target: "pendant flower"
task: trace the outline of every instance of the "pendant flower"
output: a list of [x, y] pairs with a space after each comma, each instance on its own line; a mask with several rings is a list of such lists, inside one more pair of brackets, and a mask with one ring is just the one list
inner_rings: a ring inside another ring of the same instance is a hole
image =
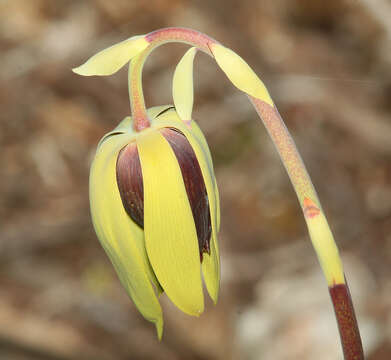
[[162, 312], [155, 292], [160, 295], [164, 291], [176, 306], [184, 312], [196, 316], [203, 312], [204, 306], [200, 267], [212, 301], [217, 302], [219, 283], [219, 265], [217, 236], [219, 216], [219, 201], [210, 153], [205, 139], [197, 125], [193, 121], [190, 129], [181, 121], [172, 106], [160, 106], [148, 110], [151, 126], [139, 133], [133, 130], [131, 117], [127, 117], [111, 132], [105, 135], [99, 144], [90, 172], [90, 199], [93, 224], [101, 244], [110, 258], [123, 285], [143, 316], [156, 324], [159, 337], [162, 333]]
[[[363, 359], [361, 340], [339, 253], [318, 197], [299, 153], [264, 84], [241, 57], [212, 38], [193, 30], [181, 28], [167, 28], [154, 31], [146, 35], [136, 36], [101, 51], [73, 71], [83, 76], [112, 74], [130, 62], [128, 80], [132, 117], [126, 117], [115, 129], [104, 136], [100, 142], [90, 172], [90, 201], [93, 224], [99, 239], [115, 268], [121, 282], [143, 316], [156, 324], [159, 339], [162, 335], [163, 319], [158, 297], [163, 291], [179, 309], [188, 314], [198, 316], [204, 308], [201, 272], [209, 295], [216, 304], [219, 289], [220, 265], [217, 237], [220, 224], [219, 196], [210, 152], [203, 134], [192, 118], [193, 96], [193, 62], [197, 49], [213, 57], [231, 82], [248, 97], [263, 122], [281, 157], [297, 195], [312, 242], [329, 287], [340, 331], [342, 345], [346, 359]], [[174, 73], [172, 90], [174, 106], [160, 106], [146, 110], [143, 97], [141, 76], [144, 62], [154, 48], [168, 42], [182, 42], [192, 45], [178, 64]]]
[[[173, 92], [175, 107], [170, 105], [153, 107], [140, 116], [141, 82], [129, 70], [129, 87], [133, 112], [133, 117], [126, 117], [115, 129], [104, 136], [99, 143], [90, 171], [90, 200], [92, 220], [98, 237], [115, 268], [121, 282], [141, 313], [146, 319], [155, 323], [159, 339], [162, 335], [163, 319], [158, 297], [164, 292], [179, 309], [190, 315], [198, 316], [204, 311], [202, 276], [211, 299], [216, 303], [218, 297], [220, 277], [220, 264], [217, 237], [220, 224], [219, 196], [210, 152], [205, 138], [198, 126], [191, 118], [193, 98], [192, 79], [192, 66], [196, 49], [192, 48], [178, 65], [174, 75]], [[137, 36], [104, 50], [73, 71], [83, 75], [109, 75], [116, 71], [132, 58], [131, 69], [136, 71], [138, 64], [144, 62], [143, 51], [147, 43], [144, 37]]]

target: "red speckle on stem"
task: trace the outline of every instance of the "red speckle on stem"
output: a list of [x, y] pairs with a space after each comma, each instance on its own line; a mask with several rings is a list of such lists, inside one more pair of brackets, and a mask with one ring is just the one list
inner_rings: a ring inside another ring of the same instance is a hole
[[303, 211], [306, 218], [313, 218], [319, 215], [320, 214], [320, 210], [311, 199], [306, 197], [303, 202]]
[[217, 41], [204, 34], [194, 30], [185, 28], [175, 27], [165, 28], [154, 31], [146, 35], [146, 39], [149, 43], [158, 42], [163, 42], [167, 41], [172, 42], [184, 42], [192, 45], [209, 54], [210, 54], [209, 43], [215, 43]]
[[150, 127], [150, 123], [148, 119], [144, 117], [135, 118], [137, 117], [135, 117], [133, 125], [134, 130], [137, 132], [139, 132], [146, 128]]

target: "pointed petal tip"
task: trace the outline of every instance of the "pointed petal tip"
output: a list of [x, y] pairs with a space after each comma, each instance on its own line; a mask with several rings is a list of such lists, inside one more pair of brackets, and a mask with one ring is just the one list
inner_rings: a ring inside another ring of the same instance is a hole
[[180, 309], [187, 314], [195, 317], [199, 317], [204, 311], [204, 303], [203, 298], [202, 296], [202, 301], [197, 304], [193, 304], [193, 306], [192, 307], [182, 308]]
[[163, 319], [162, 317], [158, 319], [155, 322], [156, 329], [158, 338], [159, 342], [160, 341], [162, 340], [163, 330]]
[[217, 288], [215, 292], [210, 291], [209, 294], [209, 295], [212, 300], [214, 305], [216, 306], [218, 301], [219, 293], [219, 288]]
[[102, 71], [90, 66], [90, 65], [88, 61], [77, 67], [72, 69], [72, 72], [78, 75], [85, 76], [106, 76], [114, 74], [117, 70], [113, 71]]
[[204, 302], [202, 297], [202, 302], [200, 302], [196, 305], [200, 305], [198, 306], [197, 307], [194, 303], [192, 307], [188, 306], [186, 308], [182, 307], [180, 307], [177, 305], [176, 305], [180, 310], [188, 315], [199, 318], [198, 317], [204, 312]]
[[80, 66], [73, 68], [72, 67], [72, 72], [78, 75], [85, 76], [89, 76], [93, 74], [89, 74], [87, 71], [83, 70], [83, 65], [80, 65]]
[[71, 70], [75, 73], [84, 76], [93, 76], [91, 75], [105, 76], [112, 75], [120, 69], [135, 56], [145, 49], [149, 44], [144, 35], [135, 36], [113, 45], [99, 52], [91, 57], [82, 65]]
[[210, 244], [213, 248], [210, 255], [204, 254], [204, 258], [202, 266], [202, 269], [204, 281], [207, 291], [214, 304], [217, 305], [218, 298], [219, 294], [220, 282], [220, 274], [218, 260], [216, 256], [216, 252], [214, 248], [214, 244]]

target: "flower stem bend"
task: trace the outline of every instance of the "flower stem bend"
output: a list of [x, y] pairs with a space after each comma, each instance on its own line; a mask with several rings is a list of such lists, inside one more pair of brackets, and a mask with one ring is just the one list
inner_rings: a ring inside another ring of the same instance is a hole
[[128, 79], [129, 93], [132, 115], [134, 120], [133, 125], [135, 130], [139, 131], [149, 126], [149, 122], [142, 89], [142, 72], [145, 61], [149, 54], [157, 47], [166, 43], [173, 42], [179, 42], [191, 45], [213, 57], [213, 55], [209, 47], [209, 43], [217, 43], [217, 41], [201, 33], [194, 30], [183, 28], [167, 28], [163, 29], [157, 30], [146, 35], [145, 39], [150, 43], [142, 52], [132, 59], [130, 63]]

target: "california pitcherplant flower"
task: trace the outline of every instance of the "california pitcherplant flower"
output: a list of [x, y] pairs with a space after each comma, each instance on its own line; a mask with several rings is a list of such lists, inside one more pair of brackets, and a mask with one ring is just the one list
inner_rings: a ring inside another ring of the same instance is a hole
[[[197, 49], [212, 56], [231, 82], [247, 96], [261, 118], [279, 153], [294, 187], [306, 221], [310, 236], [329, 287], [339, 327], [345, 359], [363, 359], [362, 345], [351, 299], [337, 247], [316, 193], [299, 153], [264, 84], [242, 58], [210, 37], [193, 30], [181, 28], [167, 28], [125, 40], [98, 53], [73, 71], [83, 76], [112, 74], [130, 62], [128, 80], [132, 117], [127, 117], [111, 132], [105, 135], [100, 142], [90, 171], [90, 198], [93, 223], [99, 239], [112, 262], [124, 287], [144, 317], [156, 324], [159, 338], [162, 334], [163, 321], [161, 308], [157, 296], [164, 292], [179, 309], [191, 315], [199, 315], [204, 308], [200, 268], [210, 297], [216, 302], [219, 290], [220, 266], [217, 236], [220, 220], [219, 197], [210, 153], [205, 138], [192, 118], [193, 96], [193, 62]], [[144, 61], [153, 49], [167, 42], [182, 42], [192, 45], [178, 64], [173, 77], [173, 94], [174, 106], [160, 106], [146, 110], [142, 90], [141, 78]]]

